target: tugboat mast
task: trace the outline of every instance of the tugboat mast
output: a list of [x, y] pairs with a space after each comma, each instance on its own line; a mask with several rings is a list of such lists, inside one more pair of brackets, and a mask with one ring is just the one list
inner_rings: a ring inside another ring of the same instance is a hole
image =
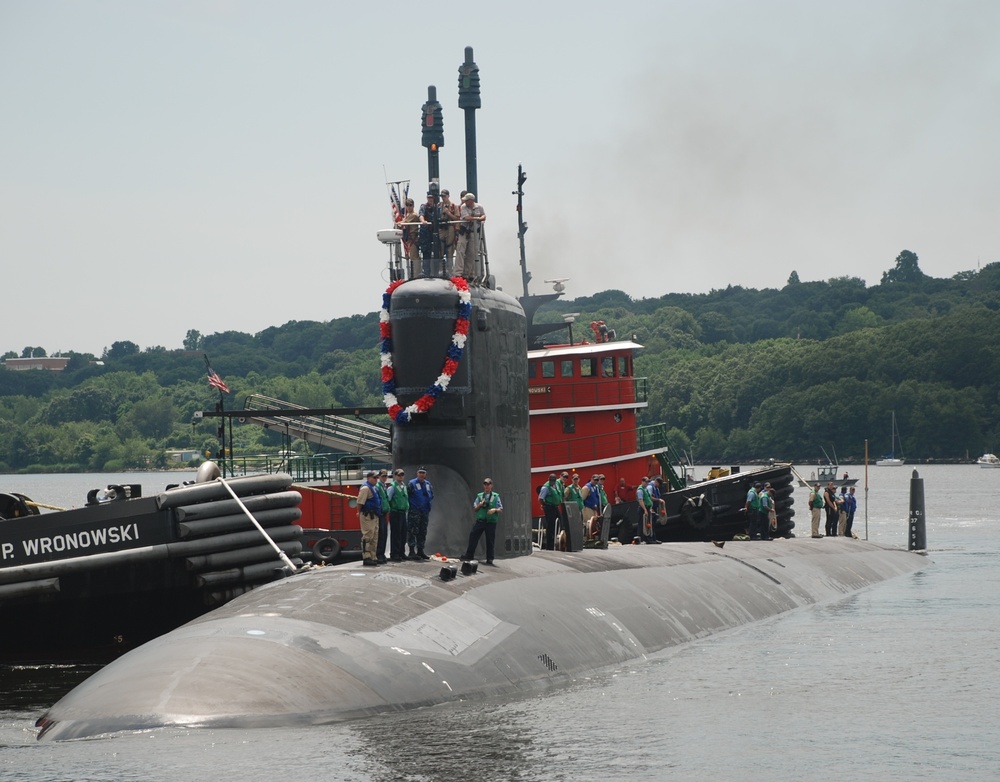
[[532, 276], [526, 265], [525, 234], [528, 229], [528, 225], [524, 222], [523, 215], [523, 185], [527, 177], [523, 170], [522, 166], [519, 162], [518, 167], [517, 188], [513, 193], [517, 198], [518, 237], [519, 239], [520, 261], [523, 287], [523, 295], [526, 299], [529, 295], [528, 285]]

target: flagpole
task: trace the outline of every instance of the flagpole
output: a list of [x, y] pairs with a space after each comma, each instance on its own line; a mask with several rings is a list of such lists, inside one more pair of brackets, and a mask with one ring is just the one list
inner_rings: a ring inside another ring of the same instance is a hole
[[[227, 477], [226, 458], [226, 446], [225, 423], [225, 418], [222, 417], [218, 428], [219, 442], [220, 442], [219, 457], [223, 477]], [[218, 409], [220, 413], [224, 412], [224, 397], [220, 389], [219, 393], [220, 397], [218, 404]], [[229, 477], [233, 477], [230, 470]]]
[[[219, 401], [215, 407], [218, 413], [224, 413], [224, 388], [229, 389], [214, 371], [211, 366], [207, 353], [203, 355], [209, 379], [209, 384], [219, 392]], [[219, 449], [216, 461], [220, 466], [222, 477], [225, 478], [227, 474], [226, 457], [225, 417], [220, 417], [220, 422], [216, 432], [219, 440]], [[229, 476], [233, 478], [233, 472], [230, 467]]]
[[235, 464], [233, 460], [233, 423], [232, 416], [228, 416], [229, 434], [229, 454], [230, 476], [235, 478]]

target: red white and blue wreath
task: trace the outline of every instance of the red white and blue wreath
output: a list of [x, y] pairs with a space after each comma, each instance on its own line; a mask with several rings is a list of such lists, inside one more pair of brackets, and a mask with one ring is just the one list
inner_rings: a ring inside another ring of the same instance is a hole
[[392, 359], [392, 326], [390, 320], [391, 294], [405, 281], [399, 280], [390, 284], [383, 295], [383, 303], [380, 311], [381, 359], [381, 373], [383, 397], [388, 413], [395, 423], [408, 423], [415, 413], [426, 413], [432, 408], [438, 397], [444, 393], [456, 371], [463, 354], [468, 335], [469, 319], [471, 312], [471, 295], [467, 281], [460, 277], [452, 277], [451, 282], [458, 292], [457, 316], [451, 341], [447, 349], [441, 373], [438, 377], [415, 402], [404, 408], [399, 404], [396, 395], [396, 384]]

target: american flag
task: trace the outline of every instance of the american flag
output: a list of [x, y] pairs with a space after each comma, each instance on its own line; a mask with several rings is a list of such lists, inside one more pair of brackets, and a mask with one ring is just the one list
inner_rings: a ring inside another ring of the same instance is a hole
[[[388, 186], [394, 224], [400, 221], [403, 215], [402, 200], [397, 189], [397, 184], [403, 183], [389, 183]], [[409, 184], [407, 181], [403, 194], [403, 199], [408, 196]]]
[[208, 376], [208, 382], [210, 386], [217, 389], [226, 394], [231, 393], [230, 389], [216, 372], [211, 367], [206, 360], [206, 364]]

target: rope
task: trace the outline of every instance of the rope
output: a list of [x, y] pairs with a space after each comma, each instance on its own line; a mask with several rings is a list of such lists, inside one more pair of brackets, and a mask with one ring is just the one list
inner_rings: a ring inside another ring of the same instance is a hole
[[304, 490], [350, 499], [357, 500], [357, 496], [334, 491], [321, 489], [309, 486], [296, 484], [292, 484], [291, 488], [299, 490]]
[[811, 487], [817, 481], [814, 481], [811, 483], [803, 478], [794, 467], [790, 465], [790, 469], [791, 471], [801, 483], [807, 487]]
[[31, 507], [41, 508], [49, 510], [58, 511], [63, 511], [68, 509], [56, 506], [48, 504], [37, 502], [29, 500], [24, 500], [24, 504]]

